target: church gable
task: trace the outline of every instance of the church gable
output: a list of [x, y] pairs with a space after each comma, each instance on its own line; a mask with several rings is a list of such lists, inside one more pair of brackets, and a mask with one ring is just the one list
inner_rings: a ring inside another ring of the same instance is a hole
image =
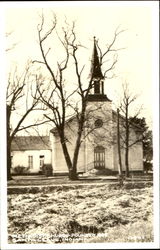
[[94, 146], [106, 144], [105, 145], [107, 148], [108, 144], [111, 144], [113, 136], [112, 133], [112, 123], [111, 108], [111, 104], [106, 102], [102, 103], [103, 102], [93, 102], [88, 104], [86, 114], [87, 119], [86, 120], [86, 127], [85, 125], [86, 134], [88, 134], [88, 140], [90, 140]]
[[[129, 131], [130, 143], [136, 143], [134, 142], [141, 144], [142, 144], [141, 139], [142, 141], [142, 136], [143, 132], [142, 128], [138, 126], [132, 122], [130, 125]], [[114, 134], [116, 135], [115, 138], [116, 140], [117, 136], [117, 112], [113, 110], [112, 111], [112, 118], [113, 122]], [[121, 137], [125, 138], [125, 116], [124, 118], [121, 114], [120, 117], [120, 127]]]

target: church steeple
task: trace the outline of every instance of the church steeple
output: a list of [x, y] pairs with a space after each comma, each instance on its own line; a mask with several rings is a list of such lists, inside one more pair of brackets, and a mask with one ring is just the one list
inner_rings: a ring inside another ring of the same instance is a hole
[[92, 79], [95, 78], [103, 79], [103, 76], [101, 70], [101, 66], [99, 61], [98, 50], [97, 52], [96, 40], [94, 36], [94, 45], [92, 58], [91, 67], [91, 77]]
[[96, 39], [94, 36], [94, 43], [92, 59], [91, 64], [91, 71], [90, 75], [92, 82], [92, 87], [89, 94], [88, 99], [90, 101], [110, 101], [104, 93], [104, 77], [101, 70], [101, 65], [99, 59], [97, 47], [96, 43]]

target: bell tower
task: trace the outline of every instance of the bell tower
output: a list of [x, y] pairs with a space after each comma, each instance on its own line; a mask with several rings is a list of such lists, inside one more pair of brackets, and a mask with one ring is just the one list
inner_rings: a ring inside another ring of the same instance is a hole
[[92, 102], [99, 101], [110, 101], [107, 96], [107, 95], [104, 94], [104, 77], [101, 70], [101, 66], [98, 54], [96, 42], [96, 38], [94, 36], [94, 42], [93, 53], [91, 63], [91, 70], [90, 77], [92, 82], [92, 86], [90, 90], [90, 92], [88, 96], [88, 101], [94, 101]]
[[104, 92], [104, 78], [103, 74], [101, 70], [101, 60], [99, 59], [97, 42], [94, 36], [93, 54], [91, 63], [90, 80], [92, 84], [88, 97], [87, 103], [86, 116], [87, 118], [85, 131], [85, 135], [87, 135], [85, 142], [85, 167], [86, 171], [92, 171], [104, 169], [114, 169], [113, 154], [113, 133], [112, 110], [112, 102], [107, 96]]

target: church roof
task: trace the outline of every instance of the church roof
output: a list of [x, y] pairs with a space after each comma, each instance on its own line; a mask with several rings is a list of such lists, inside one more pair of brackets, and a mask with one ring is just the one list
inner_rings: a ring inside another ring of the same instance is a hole
[[[67, 119], [66, 118], [65, 124], [69, 124], [76, 118], [76, 114], [73, 114], [72, 116]], [[54, 127], [49, 131], [52, 133], [56, 135], [57, 133], [57, 127], [56, 126]]]
[[94, 45], [92, 58], [91, 65], [91, 72], [90, 74], [92, 79], [94, 78], [98, 78], [102, 79], [104, 78], [102, 74], [101, 67], [98, 54], [96, 43], [95, 36], [94, 38]]
[[51, 150], [50, 139], [49, 141], [49, 136], [18, 136], [14, 138], [11, 145], [11, 150], [13, 151], [17, 151], [34, 150]]
[[94, 101], [100, 102], [104, 102], [108, 101], [109, 102], [113, 102], [106, 96], [108, 95], [103, 94], [99, 95], [101, 94], [92, 94], [88, 95], [88, 96], [87, 100], [91, 102], [96, 102]]
[[[132, 121], [130, 125], [132, 126], [133, 130], [134, 128], [137, 132], [140, 131], [138, 132], [143, 132], [143, 128], [142, 127], [138, 125], [133, 122]], [[112, 110], [113, 120], [116, 121], [117, 119], [117, 112], [114, 110]], [[125, 121], [125, 117], [121, 114], [119, 114], [120, 118], [124, 121]]]
[[[132, 122], [131, 125], [133, 129], [137, 132], [140, 131], [138, 132], [143, 132], [143, 131], [142, 127], [141, 127], [136, 124]], [[117, 113], [116, 111], [112, 109], [112, 118], [115, 123], [117, 119]], [[66, 120], [66, 124], [68, 124], [74, 120], [75, 118], [76, 120], [76, 115], [73, 115], [73, 116]], [[57, 129], [56, 127], [55, 127], [50, 130], [51, 134], [52, 132], [53, 134], [58, 136]], [[125, 120], [125, 117], [121, 114], [119, 114], [121, 119], [124, 120]]]

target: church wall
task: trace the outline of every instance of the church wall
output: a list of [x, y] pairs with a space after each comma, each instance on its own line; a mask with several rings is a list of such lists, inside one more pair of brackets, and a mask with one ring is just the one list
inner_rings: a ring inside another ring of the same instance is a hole
[[[143, 151], [142, 146], [140, 143], [129, 148], [129, 169], [133, 171], [143, 171]], [[119, 162], [118, 153], [117, 145], [115, 145], [114, 148], [114, 170], [117, 171], [118, 171], [118, 166]], [[122, 166], [123, 170], [125, 170], [125, 153], [124, 148], [122, 151], [121, 149]]]
[[[78, 159], [77, 168], [79, 172], [87, 172], [94, 169], [94, 149], [97, 145], [105, 147], [105, 168], [110, 169], [114, 171], [118, 171], [118, 161], [117, 138], [117, 128], [116, 119], [113, 120], [112, 113], [111, 102], [91, 102], [87, 107], [89, 111], [88, 118], [84, 130], [84, 136], [88, 134], [81, 146]], [[68, 169], [65, 160], [60, 142], [58, 136], [52, 136], [51, 140], [52, 144], [52, 162], [54, 173], [67, 173]], [[143, 170], [143, 151], [141, 143], [135, 145], [130, 147], [129, 154], [130, 170]], [[72, 119], [66, 127], [66, 136], [68, 140], [67, 146], [72, 160], [77, 134], [77, 126], [76, 119]], [[99, 128], [95, 128], [95, 122], [98, 118], [103, 120], [103, 126]], [[137, 134], [132, 127], [130, 137], [132, 142], [137, 139]], [[121, 149], [123, 170], [125, 170], [125, 151]], [[121, 127], [121, 135], [124, 131]]]
[[[143, 171], [143, 151], [142, 142], [137, 142], [137, 143], [130, 147], [129, 148], [129, 169], [133, 171]], [[119, 158], [118, 153], [118, 147], [116, 141], [117, 141], [116, 128], [116, 122], [114, 125], [115, 140], [114, 147], [114, 170], [117, 171], [118, 171]], [[139, 138], [140, 134], [138, 134], [136, 133], [134, 128], [131, 128], [130, 131], [130, 144], [134, 142]], [[123, 170], [125, 170], [125, 151], [122, 147], [121, 149], [121, 153], [122, 165]], [[121, 129], [121, 134], [123, 135], [124, 132], [122, 128]]]
[[[52, 163], [54, 171], [54, 173], [66, 173], [68, 172], [68, 168], [66, 163], [62, 148], [58, 135], [59, 134], [55, 135], [52, 134], [51, 137], [53, 151], [52, 154], [53, 154], [52, 159]], [[66, 137], [68, 140], [67, 144], [69, 155], [70, 153], [71, 160], [73, 159], [73, 155], [76, 141], [77, 125], [75, 120], [71, 120], [69, 125], [67, 125], [65, 130], [66, 136]], [[79, 154], [79, 156], [77, 164], [77, 170], [80, 172], [84, 172], [85, 162], [84, 164], [85, 159], [84, 150], [84, 143], [82, 143]]]
[[143, 153], [142, 144], [140, 143], [136, 145], [135, 145], [130, 148], [129, 157], [130, 166], [130, 170], [137, 171], [135, 170], [139, 171], [139, 170], [143, 171]]
[[85, 170], [86, 172], [92, 170], [94, 167], [94, 147], [91, 142], [86, 139], [85, 148]]
[[[88, 116], [86, 133], [89, 133], [88, 139], [86, 141], [86, 165], [87, 171], [93, 169], [94, 167], [94, 148], [97, 146], [101, 146], [105, 148], [105, 168], [112, 169], [113, 169], [114, 166], [113, 161], [113, 138], [112, 119], [111, 102], [106, 101], [108, 102], [90, 102], [88, 105], [87, 109], [89, 112], [89, 116]], [[100, 118], [103, 122], [103, 126], [99, 128], [95, 128], [95, 121]], [[93, 131], [90, 134], [89, 131]]]
[[55, 143], [54, 151], [55, 149], [54, 155], [54, 159], [52, 165], [53, 163], [53, 173], [58, 171], [59, 172], [66, 172], [68, 171], [67, 167], [63, 153], [61, 145], [61, 143], [60, 143], [58, 138], [56, 138]]

